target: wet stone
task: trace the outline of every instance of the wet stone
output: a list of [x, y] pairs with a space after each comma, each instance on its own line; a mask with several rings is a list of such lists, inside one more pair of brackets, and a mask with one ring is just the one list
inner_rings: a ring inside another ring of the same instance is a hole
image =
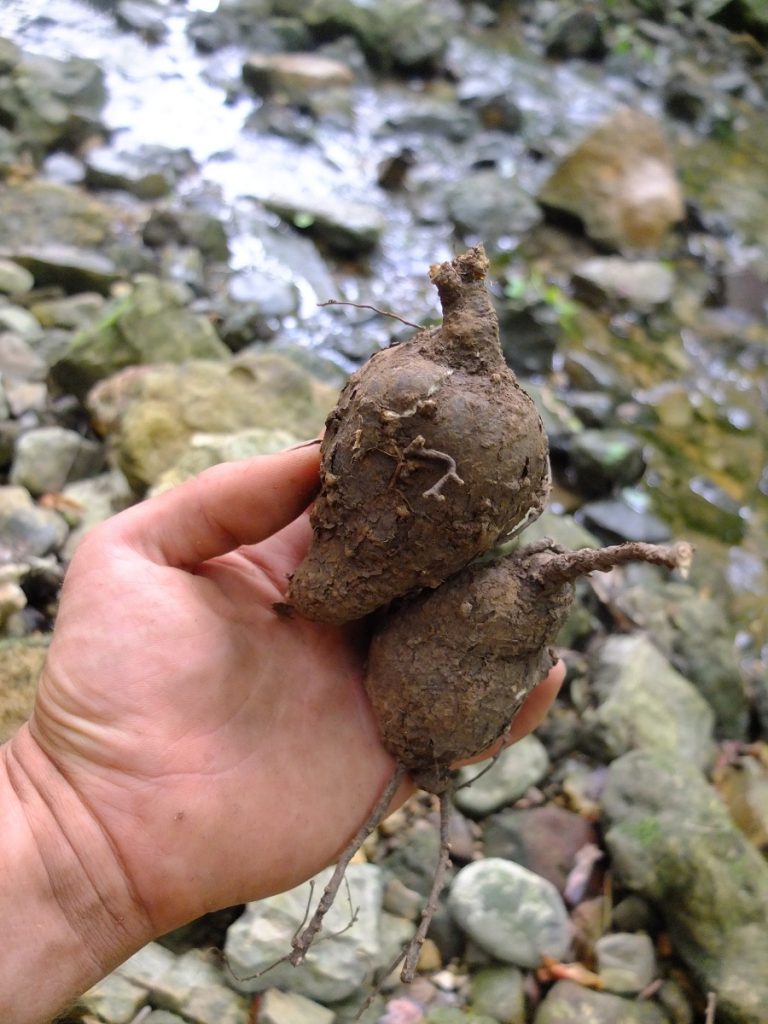
[[534, 1024], [585, 1024], [592, 1021], [602, 1024], [668, 1024], [668, 1020], [659, 1008], [647, 1001], [634, 1001], [611, 994], [588, 989], [569, 981], [558, 981], [549, 992], [539, 1007], [534, 1018]]
[[154, 199], [168, 194], [183, 176], [194, 170], [195, 165], [188, 150], [175, 150], [155, 145], [143, 145], [132, 151], [122, 151], [105, 146], [90, 150], [85, 161], [87, 183], [94, 188], [121, 189], [130, 192], [143, 199]]
[[165, 21], [166, 15], [163, 9], [149, 0], [118, 0], [115, 9], [115, 16], [118, 24], [122, 27], [136, 32], [149, 42], [158, 42], [166, 35], [167, 29]]
[[645, 469], [644, 447], [642, 439], [627, 431], [615, 429], [601, 430], [592, 429], [583, 431], [575, 435], [571, 443], [569, 453], [577, 487], [582, 493], [594, 496], [611, 491], [614, 487], [636, 483], [642, 476]]
[[595, 945], [595, 952], [597, 959], [597, 970], [604, 983], [607, 990], [619, 994], [629, 995], [639, 993], [654, 980], [657, 972], [656, 958], [653, 943], [649, 936], [644, 934], [613, 933], [602, 936]]
[[674, 293], [675, 279], [674, 272], [662, 263], [649, 260], [628, 261], [618, 257], [596, 257], [578, 264], [573, 275], [573, 284], [577, 296], [593, 305], [608, 303], [624, 304], [639, 312], [647, 312], [670, 301]]
[[562, 959], [569, 948], [571, 935], [567, 912], [559, 894], [551, 883], [516, 864], [497, 858], [488, 858], [471, 864], [461, 869], [452, 883], [449, 895], [449, 908], [459, 927], [482, 949], [494, 958], [521, 967], [536, 968], [544, 955]]
[[268, 96], [274, 93], [280, 93], [295, 101], [303, 99], [313, 90], [349, 86], [354, 82], [354, 72], [342, 62], [321, 55], [309, 53], [280, 53], [276, 54], [251, 54], [243, 66], [242, 72], [245, 83], [261, 96]]
[[331, 194], [303, 199], [290, 195], [272, 194], [264, 199], [264, 205], [275, 212], [290, 225], [301, 231], [306, 231], [340, 255], [352, 256], [366, 254], [376, 246], [385, 228], [385, 220], [378, 208], [360, 199], [349, 199], [343, 196]]
[[656, 515], [647, 509], [635, 507], [620, 497], [588, 502], [580, 511], [580, 516], [587, 527], [595, 532], [606, 536], [611, 542], [616, 541], [634, 540], [652, 543], [664, 543], [672, 537], [670, 527]]
[[[462, 768], [458, 773], [454, 799], [457, 806], [465, 813], [473, 817], [483, 817], [507, 804], [513, 803], [526, 793], [529, 787], [538, 784], [549, 771], [549, 759], [543, 744], [532, 734], [504, 750], [490, 767], [488, 761]], [[484, 775], [479, 774], [488, 767]]]
[[505, 177], [492, 170], [483, 170], [468, 174], [460, 183], [450, 189], [448, 195], [448, 209], [450, 218], [457, 229], [465, 235], [492, 240], [505, 235], [518, 235], [526, 233], [541, 220], [541, 212], [535, 201], [511, 178]]

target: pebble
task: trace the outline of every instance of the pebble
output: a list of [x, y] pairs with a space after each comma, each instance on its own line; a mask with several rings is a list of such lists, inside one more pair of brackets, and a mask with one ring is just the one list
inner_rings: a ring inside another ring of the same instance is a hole
[[10, 260], [0, 258], [0, 292], [7, 294], [21, 294], [30, 291], [34, 285], [34, 277], [27, 269]]
[[85, 993], [79, 1001], [89, 1012], [110, 1024], [131, 1024], [140, 1009], [148, 1003], [148, 992], [117, 974], [108, 975]]
[[11, 332], [17, 335], [24, 341], [32, 344], [42, 336], [42, 329], [39, 323], [31, 313], [23, 308], [11, 305], [0, 305], [0, 330]]
[[31, 346], [30, 342], [19, 333], [12, 330], [2, 330], [4, 324], [0, 323], [0, 375], [17, 378], [23, 381], [41, 381], [45, 378], [46, 367], [44, 362]]
[[103, 461], [103, 449], [99, 443], [83, 437], [75, 431], [56, 426], [36, 428], [25, 433], [18, 439], [10, 475], [11, 484], [26, 487], [33, 496], [49, 493], [60, 493], [67, 482], [89, 476], [100, 468]]
[[13, 561], [24, 562], [35, 557], [41, 557], [58, 550], [66, 540], [68, 528], [63, 518], [54, 511], [36, 506], [29, 492], [25, 488], [17, 486], [0, 486], [0, 561]]
[[276, 988], [272, 988], [265, 991], [261, 996], [259, 1013], [259, 1024], [332, 1024], [335, 1015], [333, 1011], [316, 1002], [296, 993], [288, 992], [283, 992]]
[[523, 973], [515, 967], [495, 965], [479, 969], [470, 979], [470, 1005], [476, 1013], [487, 1015], [504, 1024], [525, 1024], [525, 979]]
[[639, 993], [655, 979], [657, 967], [653, 942], [647, 934], [639, 933], [613, 933], [602, 936], [595, 945], [595, 952], [597, 960], [597, 970], [604, 983], [607, 990], [614, 993], [630, 995]]
[[[462, 768], [458, 774], [458, 782], [454, 797], [456, 805], [470, 817], [483, 817], [523, 796], [530, 787], [539, 783], [546, 775], [549, 769], [549, 760], [545, 747], [535, 735], [529, 735], [502, 751], [494, 765], [487, 761]], [[485, 774], [479, 777], [484, 768], [488, 768]]]
[[497, 858], [487, 858], [464, 867], [455, 877], [449, 893], [449, 907], [454, 918], [463, 931], [482, 949], [496, 959], [521, 967], [536, 968], [544, 955], [560, 959], [564, 957], [570, 945], [570, 927], [566, 909], [557, 890], [552, 884], [517, 864]]
[[559, 981], [553, 987], [540, 1005], [534, 1018], [534, 1024], [585, 1024], [590, 1021], [599, 1024], [668, 1024], [667, 1019], [658, 1007], [647, 1001], [632, 1001], [619, 996], [586, 988], [569, 981]]

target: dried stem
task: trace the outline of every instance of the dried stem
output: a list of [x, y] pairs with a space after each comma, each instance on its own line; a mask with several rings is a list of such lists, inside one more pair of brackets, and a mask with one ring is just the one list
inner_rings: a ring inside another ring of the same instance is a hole
[[667, 546], [636, 542], [629, 542], [600, 549], [586, 548], [554, 555], [538, 567], [542, 580], [547, 586], [556, 587], [594, 571], [608, 571], [618, 565], [632, 561], [642, 561], [678, 570], [685, 575], [692, 559], [693, 549], [686, 541]]
[[321, 928], [324, 917], [332, 905], [351, 859], [363, 843], [385, 816], [390, 803], [406, 772], [404, 767], [398, 764], [389, 782], [373, 808], [369, 816], [345, 849], [340, 858], [329, 881], [324, 890], [317, 907], [307, 926], [292, 941], [292, 952], [287, 958], [294, 966], [298, 966], [304, 959], [315, 937]]
[[715, 1018], [717, 1003], [717, 994], [713, 991], [709, 991], [707, 994], [707, 998], [705, 1014], [705, 1024], [715, 1024]]
[[451, 813], [451, 794], [449, 789], [440, 794], [440, 850], [438, 863], [433, 878], [431, 890], [426, 904], [422, 911], [420, 922], [417, 931], [406, 950], [400, 979], [407, 984], [413, 981], [420, 953], [430, 924], [437, 909], [439, 896], [445, 883], [445, 877], [450, 861], [449, 825]]
[[321, 307], [335, 305], [343, 305], [350, 306], [361, 309], [367, 309], [375, 312], [380, 315], [394, 319], [406, 325], [414, 328], [418, 330], [422, 329], [421, 325], [410, 322], [399, 315], [390, 311], [386, 311], [369, 304], [362, 304], [344, 300], [331, 299], [317, 304]]

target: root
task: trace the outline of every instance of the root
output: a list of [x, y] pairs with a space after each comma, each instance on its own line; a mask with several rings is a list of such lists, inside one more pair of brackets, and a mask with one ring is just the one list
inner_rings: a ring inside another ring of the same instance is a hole
[[431, 487], [423, 493], [423, 497], [434, 497], [440, 501], [444, 501], [445, 497], [442, 493], [442, 488], [448, 480], [453, 480], [460, 485], [464, 485], [463, 479], [458, 475], [456, 462], [451, 455], [434, 449], [424, 448], [425, 441], [423, 437], [419, 435], [408, 446], [403, 453], [405, 457], [409, 456], [428, 459], [432, 459], [444, 462], [448, 468], [442, 477]]
[[354, 855], [384, 817], [391, 801], [406, 772], [404, 767], [398, 764], [391, 778], [367, 819], [344, 850], [309, 922], [292, 940], [292, 951], [286, 958], [294, 967], [302, 963], [317, 933], [321, 930], [324, 917], [332, 905], [344, 878], [346, 869]]
[[416, 933], [406, 948], [401, 976], [401, 980], [407, 984], [413, 981], [420, 953], [430, 924], [436, 912], [439, 897], [445, 883], [445, 877], [450, 861], [450, 845], [448, 831], [451, 813], [451, 792], [449, 788], [440, 794], [440, 853], [427, 903], [422, 911], [420, 922]]
[[394, 319], [406, 325], [414, 328], [418, 330], [422, 329], [421, 325], [415, 324], [392, 312], [383, 310], [370, 304], [362, 304], [343, 300], [331, 299], [317, 304], [321, 307], [335, 305], [345, 305], [363, 309], [368, 309], [373, 311], [380, 315]]
[[555, 555], [539, 568], [542, 581], [547, 587], [558, 587], [593, 571], [608, 571], [618, 565], [632, 561], [642, 561], [678, 570], [686, 576], [693, 554], [693, 547], [685, 541], [668, 546], [657, 545], [639, 542], [629, 542], [600, 549], [586, 548]]

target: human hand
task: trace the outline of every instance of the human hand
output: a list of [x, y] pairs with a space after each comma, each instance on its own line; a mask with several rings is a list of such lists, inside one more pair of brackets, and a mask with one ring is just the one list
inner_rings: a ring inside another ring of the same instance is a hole
[[[307, 446], [245, 462], [219, 466], [100, 525], [81, 543], [67, 574], [55, 631], [30, 724], [10, 742], [10, 763], [37, 787], [64, 787], [58, 826], [84, 869], [84, 883], [101, 889], [102, 904], [120, 892], [121, 953], [205, 912], [293, 887], [335, 859], [365, 818], [393, 772], [362, 687], [366, 641], [359, 627], [331, 627], [276, 613], [274, 603], [284, 600], [288, 577], [304, 555], [312, 533], [304, 510], [318, 486], [318, 450]], [[513, 738], [520, 738], [541, 720], [563, 678], [557, 668], [530, 698], [515, 720]], [[86, 944], [109, 940], [70, 910], [69, 919]], [[89, 870], [89, 855], [100, 850], [99, 871]], [[412, 787], [403, 785], [395, 798], [401, 803]], [[92, 951], [96, 962], [109, 963], [100, 950]]]

